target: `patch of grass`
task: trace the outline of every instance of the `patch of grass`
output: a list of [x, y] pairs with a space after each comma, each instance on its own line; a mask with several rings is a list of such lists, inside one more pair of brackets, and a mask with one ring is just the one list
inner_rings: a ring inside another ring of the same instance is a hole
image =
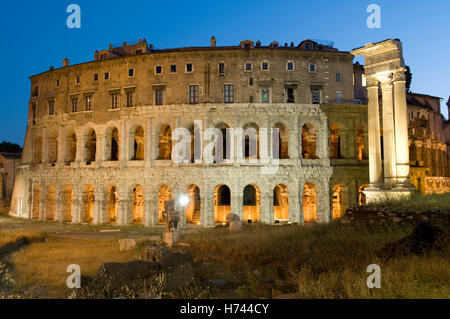
[[39, 287], [38, 297], [59, 298], [64, 297], [67, 292], [66, 280], [69, 275], [66, 271], [68, 265], [75, 264], [79, 265], [81, 270], [81, 275], [94, 275], [102, 263], [109, 262], [125, 262], [135, 260], [143, 259], [143, 247], [144, 239], [139, 242], [138, 249], [122, 252], [119, 251], [119, 247], [118, 240], [114, 238], [100, 238], [96, 239], [82, 238], [71, 238], [52, 236], [48, 237], [45, 243], [35, 243], [11, 255], [10, 261], [14, 266], [14, 275], [18, 287], [23, 288]]
[[372, 204], [368, 207], [383, 208], [398, 211], [423, 212], [430, 211], [438, 211], [448, 213], [450, 213], [450, 193], [443, 194], [423, 195], [417, 192], [414, 192], [409, 199], [395, 200], [387, 200], [380, 204]]
[[12, 243], [21, 238], [26, 238], [31, 242], [42, 240], [46, 238], [46, 233], [41, 231], [34, 231], [30, 230], [24, 231], [14, 231], [11, 230], [7, 231], [1, 231], [0, 234], [0, 248], [7, 244], [8, 244]]
[[[275, 281], [276, 289], [286, 293], [297, 293], [299, 297], [306, 298], [449, 298], [450, 283], [450, 253], [446, 251], [432, 256], [409, 256], [388, 262], [382, 262], [377, 254], [384, 245], [408, 235], [413, 231], [413, 226], [406, 224], [356, 224], [344, 225], [336, 223], [326, 225], [304, 226], [287, 226], [273, 227], [262, 225], [247, 225], [244, 231], [236, 233], [230, 232], [226, 229], [218, 229], [202, 230], [189, 234], [186, 239], [191, 245], [190, 249], [197, 263], [209, 262], [222, 270], [222, 278], [229, 280], [230, 276], [237, 278], [237, 273], [242, 273], [241, 277], [235, 282], [248, 297], [248, 289], [255, 291], [255, 284], [248, 274], [257, 271], [261, 272], [263, 277], [270, 277]], [[366, 280], [369, 275], [366, 271], [369, 264], [379, 264], [382, 270], [382, 289], [371, 290], [367, 288]]]

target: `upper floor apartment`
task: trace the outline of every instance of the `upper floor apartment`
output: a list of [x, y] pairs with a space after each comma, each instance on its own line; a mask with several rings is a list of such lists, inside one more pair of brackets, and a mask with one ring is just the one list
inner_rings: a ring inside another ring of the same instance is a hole
[[31, 77], [31, 92], [29, 120], [33, 121], [48, 116], [86, 112], [99, 112], [106, 113], [112, 110], [130, 107], [149, 107], [161, 105], [218, 103], [274, 103], [329, 104], [354, 103], [353, 78], [353, 55], [310, 40], [304, 41], [297, 46], [293, 44], [281, 46], [274, 41], [267, 47], [249, 40], [242, 41], [238, 46], [216, 47], [214, 38], [211, 38], [211, 47], [204, 47], [156, 50], [144, 40], [133, 44], [124, 43], [118, 47], [110, 45], [109, 50], [96, 51], [94, 61], [71, 66], [66, 58], [61, 69], [53, 69]]

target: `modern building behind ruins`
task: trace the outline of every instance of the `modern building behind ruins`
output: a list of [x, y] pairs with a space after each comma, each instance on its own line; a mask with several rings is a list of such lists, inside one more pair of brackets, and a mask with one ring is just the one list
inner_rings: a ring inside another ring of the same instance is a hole
[[[156, 50], [144, 40], [117, 46], [110, 45], [108, 50], [96, 51], [94, 61], [71, 66], [66, 58], [61, 67], [31, 77], [31, 92], [27, 130], [22, 160], [16, 180], [10, 214], [24, 218], [82, 223], [115, 223], [122, 225], [141, 223], [149, 226], [161, 223], [165, 200], [190, 197], [189, 204], [182, 208], [181, 223], [208, 226], [225, 222], [227, 213], [236, 213], [245, 221], [270, 223], [283, 222], [327, 222], [342, 215], [347, 206], [365, 202], [364, 188], [369, 184], [368, 112], [367, 81], [364, 68], [353, 64], [354, 55], [311, 40], [283, 45], [273, 42], [267, 46], [246, 39], [237, 46], [218, 47], [213, 37], [209, 47]], [[407, 94], [411, 183], [424, 193], [449, 191], [448, 145], [450, 141], [449, 123], [440, 114], [440, 98], [417, 94]], [[192, 140], [201, 139], [201, 150], [208, 144], [205, 135], [207, 128], [217, 128], [223, 137], [224, 151], [219, 161], [209, 164], [193, 153], [183, 164], [172, 161], [174, 141], [172, 135], [176, 128], [185, 128]], [[265, 153], [271, 154], [274, 143], [260, 143], [273, 140], [270, 128], [279, 128], [279, 148], [274, 157], [279, 158], [276, 174], [263, 174]], [[255, 128], [256, 136], [234, 136], [229, 130]], [[235, 160], [240, 153], [245, 160], [241, 162]], [[252, 150], [253, 141], [260, 145], [256, 150]]]

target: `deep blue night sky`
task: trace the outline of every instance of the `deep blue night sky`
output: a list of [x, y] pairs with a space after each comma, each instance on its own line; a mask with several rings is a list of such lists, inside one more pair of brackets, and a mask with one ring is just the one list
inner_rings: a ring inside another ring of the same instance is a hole
[[[450, 37], [450, 1], [434, 0], [386, 0], [359, 1], [355, 0], [327, 1], [323, 0], [307, 1], [260, 0], [256, 1], [168, 1], [134, 0], [123, 1], [75, 0], [70, 1], [52, 0], [35, 1], [30, 0], [12, 1], [1, 1], [2, 18], [0, 22], [2, 37], [0, 44], [3, 64], [2, 68], [0, 90], [1, 98], [0, 139], [23, 144], [26, 129], [27, 109], [30, 90], [29, 76], [48, 70], [49, 66], [61, 67], [63, 58], [67, 56], [73, 64], [93, 60], [95, 50], [107, 49], [109, 43], [118, 43], [145, 38], [158, 49], [189, 46], [209, 46], [209, 40], [214, 34], [218, 45], [236, 45], [243, 39], [259, 40], [265, 45], [277, 40], [280, 44], [292, 41], [296, 44], [307, 38], [332, 40], [338, 49], [348, 51], [369, 42], [375, 42], [390, 38], [400, 38], [403, 42], [405, 61], [411, 68], [413, 74], [412, 91], [443, 97], [442, 112], [447, 115], [445, 103], [450, 93]], [[81, 6], [82, 27], [78, 30], [66, 28], [66, 8], [71, 2]], [[373, 2], [381, 7], [382, 29], [369, 29], [366, 25], [366, 7]]]

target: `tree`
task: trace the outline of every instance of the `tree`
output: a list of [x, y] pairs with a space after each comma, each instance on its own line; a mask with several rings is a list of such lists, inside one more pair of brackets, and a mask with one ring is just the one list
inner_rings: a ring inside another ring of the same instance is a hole
[[409, 66], [406, 66], [406, 70], [405, 74], [406, 78], [406, 88], [407, 92], [410, 92], [410, 89], [412, 81], [412, 74]]
[[21, 153], [22, 151], [22, 149], [20, 145], [14, 143], [3, 141], [4, 142], [0, 143], [0, 152], [11, 153]]

